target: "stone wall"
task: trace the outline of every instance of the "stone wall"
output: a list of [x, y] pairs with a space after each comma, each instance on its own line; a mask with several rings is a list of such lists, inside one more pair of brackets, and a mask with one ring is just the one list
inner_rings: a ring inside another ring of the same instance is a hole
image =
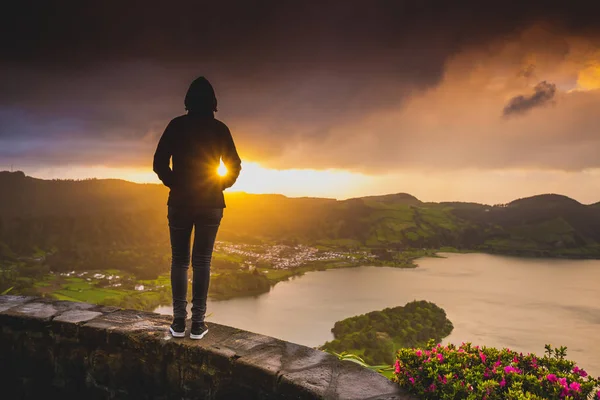
[[170, 318], [158, 314], [78, 303], [17, 296], [0, 296], [0, 397], [8, 399], [34, 398], [132, 399], [377, 399], [385, 400], [410, 399], [397, 386], [382, 376], [348, 361], [339, 361], [335, 356], [303, 346], [229, 327], [210, 323], [208, 335], [200, 341], [171, 338], [168, 332]]

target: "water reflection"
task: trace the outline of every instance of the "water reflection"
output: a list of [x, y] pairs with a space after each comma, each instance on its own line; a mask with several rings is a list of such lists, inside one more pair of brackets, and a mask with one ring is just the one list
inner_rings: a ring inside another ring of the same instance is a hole
[[[256, 297], [209, 302], [209, 320], [311, 346], [317, 346], [332, 338], [330, 331], [335, 321], [351, 316], [404, 304], [409, 301], [422, 299], [432, 301], [444, 308], [455, 327], [454, 332], [445, 340], [459, 344], [466, 341], [489, 346], [508, 347], [517, 351], [543, 353], [545, 343], [568, 346], [568, 356], [596, 375], [600, 375], [600, 292], [596, 289], [600, 278], [600, 260], [557, 260], [527, 259], [479, 254], [451, 254], [444, 258], [428, 258], [419, 260], [419, 269], [398, 269], [382, 267], [364, 267], [314, 272], [309, 273], [300, 278], [277, 284], [270, 292]], [[170, 313], [170, 307], [160, 307], [157, 312]]]

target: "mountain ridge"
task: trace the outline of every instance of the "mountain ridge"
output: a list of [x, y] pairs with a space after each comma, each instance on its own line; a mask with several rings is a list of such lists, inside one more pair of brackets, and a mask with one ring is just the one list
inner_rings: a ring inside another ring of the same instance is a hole
[[[258, 194], [239, 191], [226, 192], [226, 196], [254, 196], [277, 197], [288, 199], [303, 199], [328, 200], [342, 202], [357, 200], [372, 200], [379, 201], [383, 203], [401, 202], [419, 204], [463, 205], [493, 206], [489, 204], [470, 201], [462, 201], [446, 200], [437, 202], [429, 201], [424, 202], [409, 193], [401, 192], [376, 195], [369, 195], [353, 197], [345, 199], [337, 199], [328, 197], [306, 196], [289, 196], [277, 193], [262, 193]], [[98, 178], [76, 179], [48, 179], [38, 178], [27, 175], [22, 171], [12, 171], [0, 171], [0, 185], [10, 182], [12, 177], [12, 182], [16, 182], [20, 179], [38, 182], [45, 182], [75, 184], [117, 184], [132, 187], [158, 187], [165, 191], [169, 190], [159, 183], [140, 183], [117, 178]], [[554, 202], [562, 200], [576, 203], [585, 206], [600, 207], [600, 201], [589, 204], [582, 203], [566, 195], [554, 193], [543, 193], [515, 199], [506, 205], [516, 205], [528, 202], [545, 199]]]
[[[600, 258], [600, 208], [597, 203], [585, 205], [564, 195], [546, 194], [519, 199], [503, 205], [490, 205], [468, 202], [424, 202], [407, 193], [360, 197], [343, 200], [313, 197], [292, 198], [279, 194], [252, 194], [236, 192], [226, 193], [227, 208], [219, 233], [219, 240], [250, 243], [263, 242], [301, 243], [327, 248], [378, 249], [398, 252], [426, 248], [432, 249], [447, 248], [505, 254], [555, 257]], [[166, 224], [166, 204], [168, 189], [158, 184], [140, 184], [122, 180], [89, 179], [85, 180], [44, 180], [28, 177], [24, 174], [1, 172], [0, 178], [0, 239], [18, 254], [28, 248], [74, 247], [81, 243], [90, 248], [120, 238], [116, 245], [127, 251], [127, 244], [145, 246], [142, 240], [159, 242], [166, 247], [168, 243]]]

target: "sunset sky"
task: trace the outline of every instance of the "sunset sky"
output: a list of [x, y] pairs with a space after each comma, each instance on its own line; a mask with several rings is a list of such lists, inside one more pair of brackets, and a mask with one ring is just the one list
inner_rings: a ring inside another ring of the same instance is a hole
[[215, 86], [219, 104], [218, 118], [230, 127], [244, 165], [234, 191], [342, 198], [404, 191], [427, 201], [453, 200], [501, 203], [520, 197], [549, 192], [565, 194], [587, 204], [600, 199], [600, 1], [432, 1], [277, 1], [160, 2], [116, 1], [81, 2], [27, 1], [15, 3], [16, 9], [0, 16], [0, 170], [13, 168], [40, 178], [116, 177], [139, 182], [158, 182], [150, 167], [157, 141], [170, 119], [185, 112], [182, 101], [190, 81], [202, 74]]

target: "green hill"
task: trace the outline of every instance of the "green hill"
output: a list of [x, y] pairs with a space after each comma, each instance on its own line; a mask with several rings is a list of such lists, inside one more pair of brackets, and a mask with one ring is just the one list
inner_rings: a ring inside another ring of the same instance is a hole
[[321, 349], [338, 353], [346, 352], [360, 356], [370, 365], [392, 364], [396, 350], [400, 348], [424, 346], [430, 339], [438, 343], [452, 332], [454, 326], [447, 318], [444, 310], [433, 303], [425, 301], [413, 301], [403, 306], [388, 308], [349, 318], [336, 322], [332, 331], [335, 339], [324, 344]]
[[[280, 195], [256, 195], [241, 193], [226, 193], [227, 207], [218, 239], [250, 243], [259, 242], [302, 243], [329, 248], [346, 248], [377, 249], [402, 253], [424, 248], [437, 249], [446, 247], [506, 254], [559, 257], [600, 257], [600, 206], [582, 204], [568, 197], [552, 194], [516, 200], [506, 205], [493, 206], [459, 202], [425, 203], [408, 194], [396, 194], [349, 199], [344, 201], [316, 198], [290, 198]], [[35, 179], [18, 172], [0, 172], [0, 240], [3, 255], [28, 255], [37, 250], [57, 249], [54, 262], [58, 267], [62, 257], [78, 258], [82, 264], [112, 262], [107, 257], [128, 259], [124, 263], [132, 270], [148, 268], [148, 256], [161, 263], [169, 250], [166, 220], [167, 189], [157, 184], [137, 184], [120, 180], [98, 180], [68, 181]], [[121, 253], [134, 251], [141, 255], [133, 261]]]

